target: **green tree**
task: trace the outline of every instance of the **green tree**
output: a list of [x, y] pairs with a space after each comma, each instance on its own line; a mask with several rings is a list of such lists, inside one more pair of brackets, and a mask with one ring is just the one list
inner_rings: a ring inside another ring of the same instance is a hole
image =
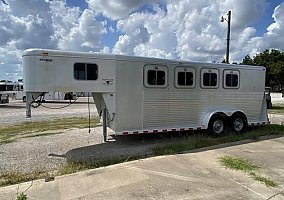
[[255, 65], [262, 66], [266, 67], [267, 70], [266, 83], [267, 86], [271, 86], [273, 90], [279, 90], [281, 87], [281, 85], [284, 85], [284, 52], [275, 49], [269, 50], [267, 49], [262, 52], [256, 55], [252, 58], [248, 55], [244, 58], [241, 64], [250, 65]]
[[247, 65], [255, 65], [255, 64], [252, 58], [248, 55], [247, 55], [240, 64]]

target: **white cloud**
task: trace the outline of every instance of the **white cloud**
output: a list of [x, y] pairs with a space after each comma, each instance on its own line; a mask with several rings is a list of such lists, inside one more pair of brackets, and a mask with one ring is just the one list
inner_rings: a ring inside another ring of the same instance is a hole
[[250, 1], [244, 0], [237, 0], [239, 1], [231, 0], [225, 0], [227, 1], [222, 0], [218, 0], [220, 8], [220, 12], [225, 14], [228, 10], [232, 10], [233, 15], [232, 22], [233, 29], [243, 28], [250, 25], [257, 20], [262, 16], [269, 5], [268, 1], [266, 0], [248, 0]]
[[[274, 10], [274, 12], [272, 16], [274, 20], [274, 24], [273, 22], [268, 28], [267, 26], [267, 32], [261, 37], [248, 37], [246, 41], [247, 42], [244, 42], [242, 48], [240, 45], [238, 49], [238, 50], [242, 56], [242, 57], [238, 56], [239, 60], [240, 59], [244, 58], [245, 55], [248, 55], [253, 56], [261, 52], [266, 49], [272, 49], [270, 48], [279, 49], [283, 51], [284, 51], [284, 37], [283, 39], [284, 31], [284, 2], [277, 6]], [[242, 51], [239, 50], [241, 49]]]
[[106, 33], [106, 29], [104, 28], [104, 24], [103, 22], [99, 22], [95, 20], [95, 14], [90, 10], [86, 9], [78, 19], [78, 22], [71, 28], [69, 33], [63, 37], [62, 36], [58, 42], [58, 45], [59, 49], [71, 50], [82, 51], [86, 51], [97, 50], [101, 48], [101, 38], [102, 34]]
[[107, 0], [109, 1], [101, 0], [87, 0], [87, 2], [90, 8], [91, 9], [98, 14], [102, 14], [107, 17], [115, 20], [123, 18], [128, 16], [128, 14], [137, 9], [141, 6], [147, 4], [149, 4], [157, 2], [159, 0]]
[[283, 38], [284, 32], [284, 1], [283, 3], [276, 7], [274, 11], [273, 17], [275, 22], [268, 27], [267, 30], [268, 31], [264, 36], [264, 41], [266, 42], [268, 46], [273, 46], [274, 48], [283, 49], [284, 43], [284, 36]]
[[[1, 76], [6, 76], [15, 79], [16, 76], [19, 76], [19, 67], [21, 70], [21, 57], [22, 51], [28, 48], [45, 48], [71, 50], [84, 51], [95, 51], [101, 49], [101, 37], [105, 32], [105, 23], [96, 21], [94, 12], [86, 9], [81, 13], [80, 9], [68, 7], [65, 0], [55, 0], [51, 1], [35, 0], [9, 0], [7, 5], [0, 5], [0, 50]], [[15, 75], [13, 76], [13, 70]]]
[[[46, 46], [55, 47], [51, 44], [50, 37], [52, 35], [52, 31], [50, 28], [50, 20], [42, 17], [47, 15], [48, 11], [41, 10], [36, 14], [33, 10], [30, 14], [28, 11], [29, 9], [24, 3], [31, 5], [29, 1], [25, 1], [23, 4], [23, 1], [9, 1], [9, 7], [5, 9], [0, 9], [1, 22], [1, 26], [0, 35], [1, 33], [0, 45], [4, 45], [11, 42], [19, 49], [24, 49], [34, 47], [42, 47]], [[38, 6], [40, 9], [42, 5], [42, 1]], [[31, 8], [35, 8], [34, 4]]]
[[[226, 50], [226, 40], [227, 22], [220, 23], [221, 16], [226, 17], [228, 10], [232, 10], [231, 39], [231, 62], [236, 61], [240, 61], [246, 55], [256, 51], [252, 45], [259, 40], [255, 38], [256, 30], [251, 25], [264, 14], [265, 10], [269, 4], [267, 0], [253, 0], [249, 1], [243, 0], [238, 1], [228, 0], [205, 1], [195, 0], [182, 0], [178, 1], [174, 0], [168, 0], [166, 6], [165, 10], [156, 5], [153, 13], [134, 13], [117, 22], [117, 28], [124, 33], [116, 43], [113, 50], [114, 53], [130, 54], [148, 56], [157, 56], [159, 57], [183, 59], [199, 61], [215, 61], [220, 62], [224, 59]], [[136, 35], [137, 30], [145, 30], [143, 35]], [[149, 39], [150, 40], [143, 40], [142, 36]], [[277, 23], [273, 29], [279, 25]]]
[[[220, 23], [221, 16], [226, 17], [228, 10], [232, 10], [232, 24], [230, 56], [231, 62], [235, 61], [239, 62], [248, 54], [252, 56], [262, 51], [266, 48], [277, 48], [284, 51], [284, 3], [275, 8], [273, 15], [274, 22], [267, 27], [267, 31], [261, 36], [256, 37], [257, 30], [252, 26], [264, 13], [269, 5], [268, 0], [225, 0], [206, 1], [202, 0], [113, 0], [108, 1], [98, 0], [86, 0], [89, 9], [82, 10], [77, 7], [68, 7], [65, 0], [7, 0], [8, 6], [0, 2], [0, 78], [6, 76], [15, 78], [21, 74], [21, 54], [24, 49], [32, 47], [110, 53], [177, 59], [182, 59], [198, 61], [215, 61], [219, 62], [224, 59], [226, 50], [226, 40], [227, 22]], [[114, 46], [106, 46], [115, 42]], [[115, 38], [106, 38], [110, 36]]]
[[175, 53], [176, 43], [176, 36], [173, 29], [169, 27], [170, 24], [165, 25], [163, 19], [166, 13], [158, 7], [154, 7], [155, 14], [151, 13], [133, 13], [127, 18], [123, 20], [118, 21], [117, 28], [126, 35], [120, 36], [118, 41], [115, 45], [113, 49], [113, 53], [123, 54], [144, 56], [174, 58], [173, 54]]
[[1, 79], [8, 79], [15, 80], [22, 76], [21, 58], [22, 50], [28, 48], [37, 47], [42, 48], [46, 47], [50, 48], [54, 48], [55, 46], [50, 39], [52, 32], [50, 28], [50, 24], [48, 16], [49, 9], [47, 4], [43, 1], [39, 1], [33, 4], [34, 1], [21, 1], [10, 0], [8, 5], [2, 6], [0, 4], [0, 33], [1, 37], [0, 42], [0, 47]]
[[19, 78], [23, 76], [23, 74], [21, 64], [21, 51], [17, 50], [15, 46], [16, 45], [9, 44], [4, 48], [0, 47], [0, 80], [16, 80]]
[[106, 54], [110, 54], [110, 52], [111, 52], [109, 47], [105, 46], [101, 49], [100, 49], [99, 53]]

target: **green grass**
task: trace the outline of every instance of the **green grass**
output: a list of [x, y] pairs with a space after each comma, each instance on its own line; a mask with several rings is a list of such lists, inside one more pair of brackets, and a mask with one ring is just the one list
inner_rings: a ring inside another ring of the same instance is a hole
[[[75, 173], [81, 171], [91, 169], [107, 166], [125, 162], [133, 160], [136, 160], [145, 157], [139, 156], [134, 156], [132, 157], [126, 156], [122, 157], [118, 157], [120, 158], [115, 157], [107, 159], [99, 160], [95, 162], [88, 162], [84, 163], [76, 162], [68, 163], [61, 167], [58, 171], [54, 172], [52, 177], [57, 176]], [[29, 173], [11, 172], [0, 173], [0, 187], [11, 185], [34, 180], [39, 179], [44, 179], [49, 180], [49, 177], [51, 177], [48, 172], [44, 171], [36, 172], [37, 171]]]
[[184, 152], [200, 148], [207, 147], [220, 144], [239, 141], [247, 139], [252, 139], [256, 140], [260, 138], [261, 136], [276, 135], [284, 135], [284, 126], [278, 125], [268, 125], [266, 126], [260, 127], [256, 129], [249, 131], [244, 134], [229, 134], [221, 137], [215, 138], [210, 137], [205, 135], [201, 135], [181, 138], [183, 139], [181, 140], [175, 140], [171, 141], [164, 145], [160, 145], [152, 148], [154, 149], [152, 149], [154, 155], [164, 155], [175, 154]]
[[232, 169], [242, 171], [246, 173], [252, 172], [257, 170], [261, 167], [259, 167], [248, 160], [243, 159], [239, 158], [235, 158], [230, 156], [225, 156], [220, 159], [221, 164], [226, 167]]
[[278, 185], [275, 181], [267, 177], [262, 176], [259, 171], [260, 169], [260, 167], [248, 160], [240, 158], [237, 158], [229, 156], [224, 156], [220, 158], [220, 161], [221, 165], [226, 167], [227, 168], [238, 171], [241, 171], [248, 174], [255, 180], [266, 185], [268, 187], [277, 187]]
[[274, 105], [273, 105], [272, 109], [268, 109], [268, 113], [271, 114], [273, 114], [284, 115], [284, 104], [276, 104]]
[[61, 131], [56, 131], [54, 132], [47, 132], [39, 133], [28, 135], [23, 136], [23, 138], [26, 138], [39, 137], [52, 135], [64, 133]]
[[[12, 142], [17, 138], [30, 137], [43, 136], [62, 133], [57, 131], [58, 130], [76, 128], [86, 128], [90, 125], [89, 124], [88, 118], [84, 118], [80, 117], [82, 118], [68, 118], [56, 119], [48, 121], [43, 121], [27, 122], [10, 126], [0, 127], [0, 144]], [[91, 126], [94, 127], [99, 122], [98, 118], [95, 118], [91, 119]], [[49, 134], [44, 132], [49, 131]], [[56, 132], [51, 132], [51, 131], [55, 131]]]
[[264, 184], [268, 187], [277, 187], [278, 185], [275, 181], [267, 177], [262, 176], [257, 174], [250, 174], [253, 178], [255, 180]]
[[27, 195], [22, 192], [23, 193], [21, 193], [17, 195], [17, 199], [15, 200], [27, 200], [28, 199]]
[[34, 172], [28, 173], [12, 172], [2, 172], [4, 173], [0, 173], [0, 185], [1, 187], [9, 185], [18, 184], [23, 182], [32, 181], [32, 180], [44, 178], [46, 174], [46, 172]]
[[99, 160], [94, 162], [83, 162], [85, 163], [79, 162], [72, 162], [68, 163], [65, 165], [59, 170], [58, 171], [58, 175], [64, 175], [73, 173], [84, 170], [98, 168], [116, 164], [121, 163], [127, 162], [129, 161], [141, 159], [146, 157], [144, 156], [124, 156], [122, 157], [114, 157], [106, 159]]

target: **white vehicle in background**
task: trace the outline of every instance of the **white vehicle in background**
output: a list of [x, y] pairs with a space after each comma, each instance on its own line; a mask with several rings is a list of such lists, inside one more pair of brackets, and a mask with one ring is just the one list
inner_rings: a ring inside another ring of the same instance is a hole
[[26, 115], [31, 118], [31, 104], [41, 93], [70, 91], [79, 92], [91, 92], [98, 111], [103, 114], [104, 137], [106, 133], [106, 127], [110, 127], [118, 135], [136, 134], [209, 129], [212, 134], [223, 134], [228, 128], [237, 133], [243, 132], [247, 125], [257, 125], [269, 123], [267, 114], [265, 92], [265, 75], [266, 71], [265, 67], [206, 63], [193, 62], [118, 55], [106, 55], [91, 53], [69, 52], [54, 50], [30, 49], [23, 52], [24, 86], [27, 94]]
[[[47, 100], [49, 101], [53, 101], [70, 100], [75, 100], [77, 97], [76, 93], [70, 92], [49, 92], [47, 93], [43, 93], [36, 99], [34, 100], [38, 100], [41, 99], [43, 101]], [[23, 102], [26, 102], [26, 92], [22, 91], [20, 91], [16, 93], [16, 99], [19, 100], [23, 100]]]
[[12, 98], [14, 98], [16, 94], [18, 91], [19, 86], [18, 83], [12, 82], [13, 81], [4, 80], [0, 80], [0, 104], [2, 104], [9, 103], [9, 99]]
[[[38, 101], [40, 97], [41, 100], [45, 101], [46, 100], [56, 101], [65, 100], [75, 100], [77, 96], [76, 93], [70, 92], [50, 92], [46, 93], [42, 93], [39, 98], [37, 98]], [[23, 100], [23, 102], [26, 102], [26, 92], [24, 92], [23, 83], [23, 79], [18, 79], [18, 90], [19, 90], [16, 94], [15, 99], [19, 100]]]

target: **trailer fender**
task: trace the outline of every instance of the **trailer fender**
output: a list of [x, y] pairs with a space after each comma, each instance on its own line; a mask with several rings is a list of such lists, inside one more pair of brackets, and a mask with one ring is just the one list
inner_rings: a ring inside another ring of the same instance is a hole
[[216, 114], [219, 115], [217, 114], [222, 115], [226, 115], [224, 116], [228, 117], [232, 116], [235, 113], [239, 112], [245, 115], [243, 111], [241, 110], [236, 110], [228, 109], [226, 110], [220, 110], [210, 111], [206, 113], [202, 119], [202, 121], [201, 125], [203, 129], [207, 129], [210, 121], [211, 117]]

